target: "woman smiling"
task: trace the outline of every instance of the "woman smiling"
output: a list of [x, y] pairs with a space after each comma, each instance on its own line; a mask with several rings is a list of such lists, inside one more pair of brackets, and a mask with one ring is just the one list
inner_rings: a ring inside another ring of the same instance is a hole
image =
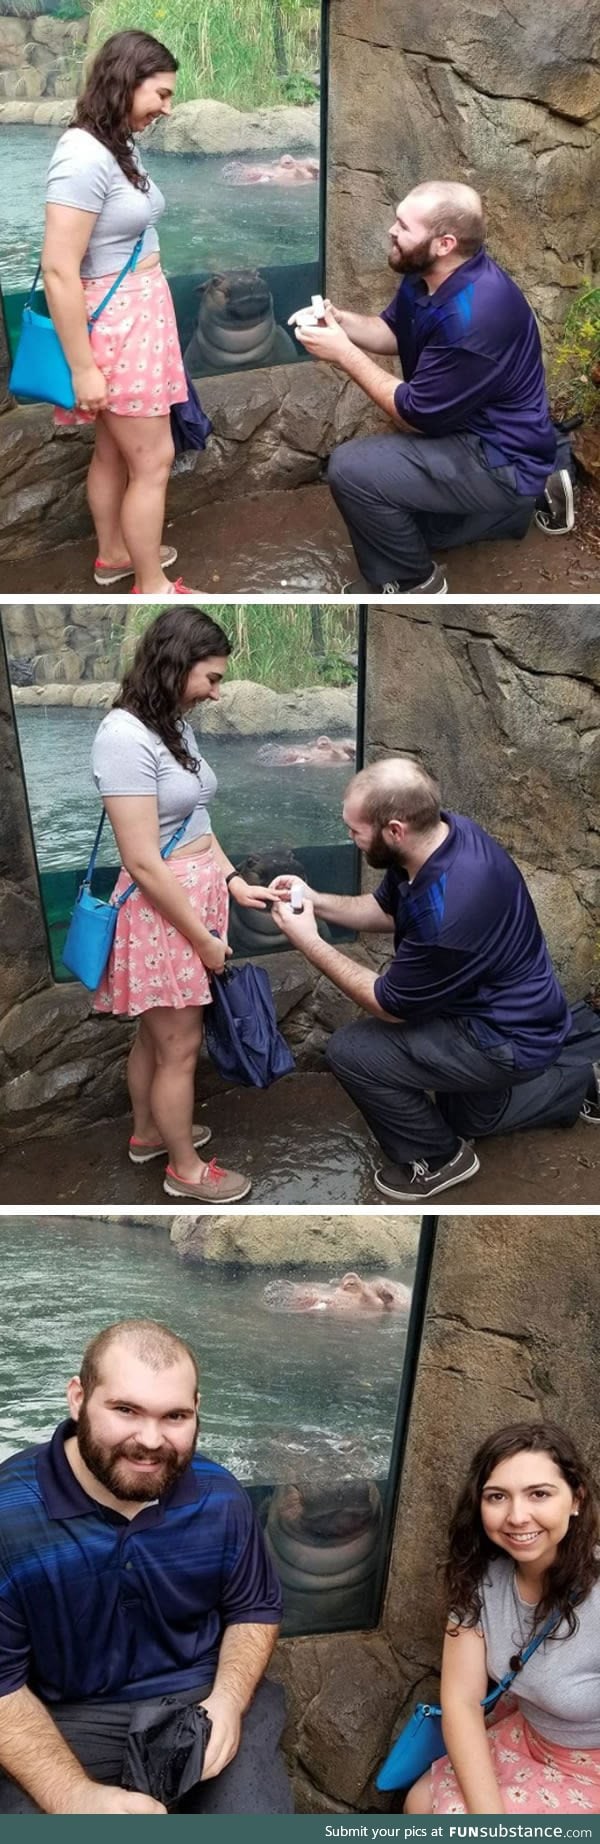
[[[521, 1424], [502, 1428], [476, 1452], [452, 1519], [446, 1573], [448, 1621], [443, 1653], [441, 1701], [444, 1738], [448, 1751], [411, 1789], [404, 1809], [411, 1813], [600, 1812], [600, 1569], [598, 1500], [590, 1472], [567, 1433], [552, 1424]], [[516, 1699], [501, 1700], [487, 1729], [481, 1704], [490, 1678], [497, 1682], [516, 1669]], [[527, 1647], [549, 1622], [549, 1631], [525, 1662], [521, 1662]]]

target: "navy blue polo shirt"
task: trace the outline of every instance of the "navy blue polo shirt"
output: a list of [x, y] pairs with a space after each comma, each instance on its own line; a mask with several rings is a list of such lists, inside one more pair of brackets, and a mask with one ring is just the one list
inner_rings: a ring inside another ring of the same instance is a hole
[[427, 437], [469, 432], [480, 437], [488, 466], [513, 465], [517, 492], [537, 496], [556, 461], [556, 437], [549, 410], [539, 333], [533, 311], [516, 283], [483, 249], [460, 265], [431, 295], [421, 276], [406, 276], [395, 296], [381, 316], [396, 336], [404, 380], [395, 391], [395, 406], [402, 417]]
[[375, 983], [375, 997], [384, 1011], [411, 1024], [442, 1016], [467, 1019], [482, 1049], [492, 1051], [503, 1043], [512, 1047], [515, 1068], [534, 1071], [554, 1062], [570, 1029], [571, 1017], [565, 996], [557, 980], [532, 900], [520, 871], [505, 850], [474, 821], [459, 814], [445, 812], [441, 815], [449, 827], [448, 836], [420, 869], [411, 883], [397, 868], [390, 869], [374, 894], [379, 905], [395, 922], [395, 958]]
[[0, 1696], [26, 1685], [46, 1703], [94, 1698], [126, 1701], [209, 1685], [214, 1679], [222, 1633], [230, 1624], [277, 1624], [281, 1616], [281, 1590], [249, 1498], [227, 1469], [198, 1453], [167, 1495], [129, 1519], [91, 1499], [75, 1478], [64, 1451], [65, 1440], [74, 1433], [75, 1423], [62, 1422], [49, 1443], [29, 1448], [0, 1465]]

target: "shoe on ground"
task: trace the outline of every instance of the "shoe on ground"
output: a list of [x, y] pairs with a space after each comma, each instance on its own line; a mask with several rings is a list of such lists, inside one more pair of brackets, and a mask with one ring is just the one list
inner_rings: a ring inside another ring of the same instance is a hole
[[385, 1164], [376, 1170], [374, 1181], [379, 1191], [392, 1199], [409, 1203], [424, 1202], [441, 1192], [474, 1176], [480, 1168], [480, 1162], [472, 1146], [464, 1141], [460, 1141], [458, 1150], [451, 1160], [438, 1167], [431, 1168], [426, 1160], [416, 1160], [406, 1165]]
[[[109, 586], [134, 575], [134, 568], [131, 563], [109, 564], [99, 557], [95, 559], [94, 572], [94, 579], [97, 584]], [[160, 561], [163, 568], [167, 568], [176, 562], [178, 553], [174, 545], [162, 545], [160, 549]]]
[[[162, 592], [156, 591], [154, 599], [165, 599], [174, 596], [191, 596], [196, 600], [204, 598], [208, 593], [188, 586], [184, 583], [181, 577], [172, 582], [168, 583]], [[134, 585], [130, 594], [138, 596], [147, 593], [140, 590], [137, 585]]]
[[447, 580], [443, 571], [439, 565], [435, 563], [429, 577], [424, 581], [409, 587], [404, 583], [390, 581], [379, 585], [373, 584], [361, 577], [343, 585], [342, 593], [356, 597], [365, 594], [378, 599], [382, 597], [393, 596], [397, 598], [420, 595], [434, 596], [445, 596], [448, 592]]
[[[168, 1154], [168, 1148], [164, 1143], [154, 1142], [144, 1142], [132, 1135], [129, 1140], [128, 1153], [131, 1162], [137, 1165], [143, 1165], [162, 1155]], [[193, 1145], [197, 1150], [211, 1139], [211, 1128], [205, 1125], [194, 1124], [192, 1128]]]
[[581, 1107], [579, 1118], [592, 1125], [600, 1125], [600, 1062], [594, 1062], [592, 1080], [590, 1087]]
[[554, 471], [546, 482], [545, 489], [538, 502], [535, 514], [535, 522], [540, 529], [550, 535], [565, 535], [574, 528], [574, 501], [572, 481], [567, 468]]
[[178, 1198], [188, 1198], [213, 1205], [241, 1200], [247, 1196], [251, 1189], [252, 1181], [247, 1176], [221, 1168], [213, 1158], [206, 1167], [202, 1176], [197, 1182], [191, 1183], [179, 1177], [170, 1165], [166, 1168], [163, 1189], [167, 1195]]

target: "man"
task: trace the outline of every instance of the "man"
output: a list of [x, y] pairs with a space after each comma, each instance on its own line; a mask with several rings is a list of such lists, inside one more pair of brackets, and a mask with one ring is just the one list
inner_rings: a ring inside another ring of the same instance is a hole
[[80, 1372], [67, 1386], [70, 1419], [57, 1428], [50, 1442], [24, 1450], [0, 1467], [0, 1813], [162, 1814], [166, 1809], [159, 1799], [120, 1787], [129, 1728], [166, 1697], [176, 1705], [202, 1705], [212, 1723], [201, 1779], [174, 1807], [178, 1813], [285, 1812], [293, 1810], [278, 1743], [283, 1718], [280, 1686], [261, 1682], [276, 1641], [281, 1609], [281, 1592], [249, 1500], [230, 1473], [195, 1451], [198, 1426], [198, 1371], [192, 1351], [173, 1332], [151, 1320], [124, 1320], [101, 1331], [86, 1348]]
[[[591, 1061], [567, 1043], [572, 1020], [522, 875], [504, 849], [472, 819], [440, 809], [440, 788], [424, 768], [410, 758], [391, 758], [364, 769], [348, 784], [343, 811], [346, 827], [369, 864], [386, 871], [375, 893], [349, 897], [310, 892], [302, 913], [294, 915], [282, 899], [273, 913], [290, 942], [369, 1016], [334, 1032], [327, 1049], [327, 1062], [364, 1116], [385, 1156], [374, 1181], [385, 1196], [406, 1203], [421, 1202], [475, 1175], [480, 1164], [469, 1140], [518, 1128], [575, 1122], [587, 1094], [597, 1099]], [[363, 932], [394, 932], [395, 955], [387, 969], [377, 976], [319, 937], [315, 917]], [[287, 897], [291, 880], [282, 876], [272, 886], [281, 899]]]
[[[395, 435], [353, 440], [336, 449], [329, 462], [328, 482], [349, 530], [361, 573], [347, 592], [446, 594], [446, 579], [431, 552], [488, 538], [520, 538], [526, 533], [538, 501], [538, 522], [551, 531], [569, 530], [573, 524], [573, 498], [566, 443], [561, 443], [560, 461], [548, 405], [539, 336], [533, 312], [517, 285], [486, 252], [482, 199], [469, 185], [432, 180], [413, 189], [399, 205], [390, 232], [389, 266], [405, 278], [382, 315], [361, 315], [325, 304], [327, 326], [297, 327], [297, 335], [312, 357], [338, 364], [390, 418]], [[385, 355], [401, 358], [403, 383], [375, 361]]]

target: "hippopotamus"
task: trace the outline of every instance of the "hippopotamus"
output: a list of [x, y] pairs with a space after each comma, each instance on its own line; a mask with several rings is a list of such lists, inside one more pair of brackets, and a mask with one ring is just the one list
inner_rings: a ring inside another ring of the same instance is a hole
[[266, 1542], [285, 1590], [286, 1615], [305, 1626], [333, 1623], [340, 1617], [347, 1623], [363, 1624], [369, 1612], [369, 1600], [377, 1564], [382, 1510], [381, 1499], [375, 1480], [365, 1478], [335, 1481], [331, 1485], [287, 1484], [276, 1487], [269, 1508], [265, 1531]]
[[340, 1281], [322, 1282], [298, 1282], [282, 1279], [268, 1283], [264, 1290], [264, 1301], [269, 1310], [280, 1312], [310, 1313], [323, 1312], [340, 1317], [380, 1316], [392, 1313], [407, 1315], [411, 1301], [411, 1290], [401, 1283], [392, 1281], [382, 1275], [366, 1280], [351, 1270]]
[[[234, 901], [231, 908], [229, 927], [229, 942], [235, 954], [248, 956], [289, 945], [273, 916], [271, 907], [256, 910], [239, 908]], [[247, 882], [256, 885], [268, 885], [279, 875], [289, 876], [301, 882], [307, 882], [307, 870], [287, 847], [273, 847], [261, 853], [252, 853], [237, 866]], [[325, 939], [331, 939], [328, 924], [321, 924], [321, 931]]]
[[258, 759], [268, 766], [329, 765], [354, 762], [356, 746], [353, 738], [335, 740], [326, 735], [318, 737], [316, 741], [296, 745], [264, 744], [258, 751]]
[[270, 164], [246, 164], [232, 163], [224, 169], [224, 176], [229, 183], [240, 185], [268, 184], [288, 187], [315, 183], [319, 177], [320, 167], [318, 159], [310, 156], [297, 157], [288, 153], [280, 156], [277, 162]]
[[213, 276], [199, 287], [200, 300], [196, 329], [184, 353], [184, 362], [193, 378], [235, 369], [252, 369], [297, 360], [297, 347], [288, 333], [275, 322], [273, 299], [267, 283], [257, 270], [236, 270]]

